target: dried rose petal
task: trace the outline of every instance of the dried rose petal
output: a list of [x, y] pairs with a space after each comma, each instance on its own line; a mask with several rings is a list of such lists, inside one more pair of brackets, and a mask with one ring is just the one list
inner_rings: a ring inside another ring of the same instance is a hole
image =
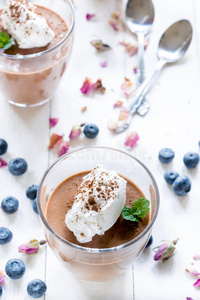
[[58, 118], [51, 118], [49, 119], [50, 121], [50, 127], [55, 127], [57, 124], [59, 120]]
[[199, 279], [192, 285], [196, 288], [199, 288], [200, 286], [200, 279]]
[[114, 11], [113, 13], [112, 11], [111, 17], [114, 19], [119, 19], [120, 15], [120, 13], [116, 11]]
[[123, 108], [120, 112], [119, 117], [119, 121], [123, 121], [127, 120], [130, 114], [128, 110], [125, 108]]
[[134, 147], [139, 139], [139, 138], [138, 134], [134, 131], [132, 131], [127, 135], [124, 145], [125, 143], [125, 146], [132, 148]]
[[55, 133], [53, 133], [50, 138], [50, 142], [48, 148], [51, 149], [58, 145], [62, 142], [64, 135], [59, 135]]
[[138, 50], [138, 46], [137, 42], [135, 42], [127, 43], [123, 41], [119, 43], [123, 46], [124, 46], [126, 51], [129, 55], [130, 56], [132, 56], [136, 54]]
[[110, 119], [108, 122], [107, 126], [109, 130], [114, 131], [118, 128], [118, 121], [116, 120]]
[[186, 268], [186, 271], [190, 273], [191, 275], [196, 276], [200, 275], [200, 272], [193, 267], [194, 266], [190, 266]]
[[115, 104], [113, 106], [114, 108], [119, 107], [121, 107], [123, 105], [123, 101], [119, 100], [117, 100]]
[[0, 168], [4, 167], [8, 165], [6, 161], [1, 158], [0, 159]]
[[200, 254], [196, 254], [193, 258], [195, 260], [200, 260]]
[[106, 90], [105, 87], [103, 87], [101, 79], [99, 79], [93, 84], [90, 78], [86, 78], [81, 89], [81, 92], [84, 94], [88, 94], [92, 91], [94, 91], [94, 90], [99, 92], [103, 94], [105, 91]]
[[30, 243], [20, 245], [18, 248], [18, 252], [21, 253], [28, 255], [34, 254], [38, 253], [39, 249], [39, 245], [40, 245], [39, 241], [35, 239], [36, 240], [32, 240], [28, 242]]
[[96, 84], [95, 82], [93, 86], [94, 90], [95, 90], [103, 94], [105, 91], [106, 90], [105, 87], [103, 87], [101, 79], [98, 79], [96, 82]]
[[81, 132], [81, 126], [77, 125], [76, 125], [74, 126], [73, 126], [69, 136], [70, 139], [76, 138], [80, 136]]
[[89, 21], [97, 15], [93, 14], [88, 14], [90, 13], [86, 14], [86, 19]]
[[135, 67], [134, 66], [133, 71], [136, 75], [137, 73], [137, 69], [139, 68]]
[[3, 271], [0, 271], [0, 284], [1, 286], [4, 282], [5, 275]]
[[93, 87], [93, 85], [90, 78], [86, 78], [81, 88], [82, 89], [80, 89], [83, 94], [89, 94]]
[[107, 62], [105, 61], [106, 62], [102, 62], [101, 61], [100, 66], [104, 68], [107, 67]]
[[82, 113], [83, 112], [87, 110], [87, 107], [85, 106], [81, 108]]
[[120, 28], [117, 20], [111, 19], [108, 21], [109, 25], [111, 25], [112, 28], [116, 31], [121, 31], [121, 28]]
[[59, 157], [67, 153], [69, 149], [69, 142], [66, 142], [64, 141], [60, 143], [58, 150], [58, 157]]
[[125, 81], [121, 86], [122, 91], [124, 92], [126, 96], [130, 96], [135, 90], [135, 85], [133, 85], [133, 84], [129, 79], [125, 78]]
[[102, 40], [94, 40], [90, 42], [93, 47], [95, 47], [98, 51], [102, 50], [101, 51], [112, 49], [111, 48], [109, 45], [103, 43]]

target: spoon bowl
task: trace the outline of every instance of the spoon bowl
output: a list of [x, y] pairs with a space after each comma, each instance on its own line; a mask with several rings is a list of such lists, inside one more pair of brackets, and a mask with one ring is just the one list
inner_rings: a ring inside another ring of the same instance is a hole
[[167, 61], [165, 62], [175, 62], [180, 59], [181, 59], [187, 50], [190, 44], [192, 37], [192, 27], [189, 21], [187, 20], [180, 20], [170, 26], [163, 34], [160, 39], [158, 47], [158, 57]]
[[140, 32], [144, 32], [144, 34], [147, 34], [150, 30], [154, 20], [154, 8], [153, 4], [151, 0], [129, 0], [127, 4], [125, 12], [126, 16], [126, 24], [130, 31], [135, 33]]

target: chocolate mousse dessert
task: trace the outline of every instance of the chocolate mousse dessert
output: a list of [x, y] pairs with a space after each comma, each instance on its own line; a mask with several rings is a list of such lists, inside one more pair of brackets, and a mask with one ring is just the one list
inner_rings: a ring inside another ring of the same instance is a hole
[[[132, 240], [143, 232], [148, 225], [150, 220], [149, 211], [149, 207], [141, 218], [137, 218], [138, 214], [135, 219], [129, 216], [127, 212], [138, 199], [144, 199], [144, 196], [140, 189], [130, 180], [121, 176], [115, 171], [109, 171], [100, 164], [91, 171], [78, 173], [64, 180], [52, 193], [48, 201], [46, 209], [46, 219], [51, 228], [60, 236], [64, 239], [74, 244], [85, 247], [94, 248], [110, 248], [124, 244]], [[125, 214], [122, 213], [125, 209]]]
[[5, 7], [0, 10], [0, 31], [9, 34], [10, 38], [13, 38], [13, 43], [10, 48], [1, 49], [0, 58], [0, 82], [4, 94], [11, 103], [21, 106], [34, 106], [48, 101], [53, 95], [65, 70], [67, 61], [70, 55], [73, 42], [73, 34], [66, 39], [69, 32], [69, 27], [66, 21], [57, 13], [49, 8], [38, 5], [34, 5], [26, 0], [7, 0]]

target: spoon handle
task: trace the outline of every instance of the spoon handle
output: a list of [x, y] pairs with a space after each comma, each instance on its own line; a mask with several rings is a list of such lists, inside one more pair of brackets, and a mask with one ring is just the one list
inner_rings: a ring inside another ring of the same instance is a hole
[[157, 62], [157, 63], [153, 74], [142, 83], [136, 91], [131, 103], [127, 108], [131, 115], [132, 115], [136, 112], [142, 101], [142, 100], [154, 82], [154, 81], [160, 72], [160, 71], [166, 62], [165, 60], [161, 59]]
[[138, 79], [138, 83], [139, 85], [143, 83], [144, 79], [144, 47], [145, 37], [143, 32], [139, 33], [137, 34], [138, 40], [138, 62], [139, 60], [138, 67], [139, 75]]

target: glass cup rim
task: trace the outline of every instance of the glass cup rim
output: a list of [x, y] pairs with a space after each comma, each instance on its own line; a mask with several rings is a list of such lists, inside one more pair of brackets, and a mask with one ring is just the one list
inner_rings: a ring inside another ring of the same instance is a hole
[[[96, 253], [108, 253], [119, 250], [124, 249], [130, 246], [135, 243], [140, 239], [150, 230], [154, 223], [157, 217], [160, 203], [160, 197], [158, 187], [156, 182], [152, 174], [146, 166], [139, 160], [135, 157], [121, 150], [116, 149], [111, 147], [88, 147], [86, 148], [84, 147], [71, 152], [64, 155], [60, 157], [53, 163], [51, 165], [45, 172], [40, 182], [38, 187], [37, 198], [37, 203], [39, 215], [43, 223], [48, 230], [58, 239], [65, 244], [75, 249], [83, 252]], [[143, 232], [135, 238], [128, 242], [124, 244], [117, 246], [109, 248], [101, 248], [103, 249], [95, 248], [91, 248], [77, 245], [68, 241], [64, 239], [55, 232], [48, 223], [42, 211], [41, 205], [39, 199], [40, 199], [41, 189], [43, 183], [46, 177], [53, 167], [58, 163], [63, 160], [67, 157], [74, 154], [75, 153], [85, 150], [106, 150], [115, 151], [123, 154], [128, 156], [135, 161], [142, 167], [143, 167], [150, 177], [153, 183], [156, 193], [157, 200], [156, 203], [156, 207], [154, 215], [150, 222]]]
[[75, 23], [75, 13], [73, 5], [71, 2], [71, 0], [64, 0], [64, 2], [69, 4], [72, 14], [72, 23], [67, 34], [59, 43], [55, 45], [51, 48], [44, 51], [43, 51], [36, 53], [25, 55], [12, 55], [4, 53], [0, 53], [0, 57], [4, 57], [6, 59], [17, 60], [15, 61], [22, 60], [31, 59], [43, 56], [44, 55], [53, 51], [58, 48], [67, 40], [68, 40], [73, 31]]

